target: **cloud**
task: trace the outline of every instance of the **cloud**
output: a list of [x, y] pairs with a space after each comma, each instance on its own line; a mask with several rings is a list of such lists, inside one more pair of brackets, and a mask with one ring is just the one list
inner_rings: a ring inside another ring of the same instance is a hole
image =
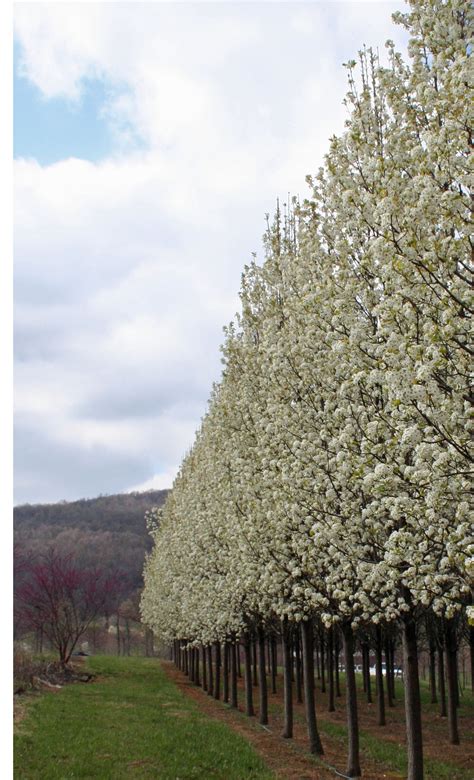
[[28, 158], [15, 161], [15, 314], [17, 443], [16, 448], [17, 500], [52, 500], [129, 489], [131, 485], [160, 485], [172, 478], [202, 416], [211, 385], [219, 377], [222, 328], [236, 312], [241, 270], [253, 251], [260, 252], [265, 213], [273, 211], [276, 198], [289, 192], [305, 194], [304, 175], [316, 170], [328, 148], [328, 136], [343, 129], [345, 74], [341, 66], [365, 41], [382, 45], [387, 36], [401, 41], [402, 33], [390, 24], [390, 13], [402, 3], [371, 4], [369, 21], [363, 4], [214, 4], [17, 4], [15, 14], [22, 73], [40, 90], [44, 100], [59, 98], [80, 104], [82, 90], [95, 78], [104, 86], [101, 112], [114, 132], [115, 145], [99, 163], [70, 158], [45, 167]]

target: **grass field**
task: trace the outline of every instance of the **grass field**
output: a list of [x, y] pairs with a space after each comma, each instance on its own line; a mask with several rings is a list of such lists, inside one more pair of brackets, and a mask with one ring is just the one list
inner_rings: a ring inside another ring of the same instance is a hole
[[[282, 695], [280, 678], [277, 693], [269, 698], [271, 737], [259, 728], [256, 718], [250, 718], [203, 694], [170, 664], [161, 665], [157, 659], [107, 657], [88, 658], [87, 667], [98, 676], [93, 683], [65, 685], [58, 693], [45, 693], [21, 697], [26, 715], [20, 724], [15, 739], [15, 780], [65, 780], [69, 778], [98, 778], [102, 780], [120, 780], [124, 778], [156, 778], [160, 780], [181, 780], [206, 779], [245, 780], [275, 778], [270, 766], [281, 776], [293, 779], [336, 776], [327, 772], [327, 763], [344, 772], [347, 739], [344, 702], [339, 699], [335, 713], [327, 713], [327, 695], [317, 690], [318, 721], [326, 753], [322, 763], [307, 752], [306, 722], [302, 705], [295, 705], [295, 739], [288, 741], [279, 739], [282, 725]], [[437, 705], [430, 705], [427, 685], [422, 682], [426, 779], [431, 780], [472, 780], [474, 701], [468, 691], [462, 698], [459, 714], [462, 745], [455, 747], [448, 744], [446, 719], [439, 718]], [[374, 705], [368, 706], [359, 689], [360, 732], [363, 770], [367, 780], [406, 777], [405, 723], [402, 682], [397, 681], [397, 705], [387, 711], [387, 727], [376, 726]], [[242, 679], [238, 699], [243, 702]]]
[[253, 779], [268, 780], [274, 776], [248, 743], [223, 724], [209, 719], [169, 681], [155, 659], [100, 657], [88, 660], [88, 666], [99, 678], [94, 684], [75, 684], [65, 687], [58, 693], [49, 693], [31, 698], [15, 739], [15, 764], [14, 777], [18, 780], [64, 780], [68, 778], [99, 778], [103, 780], [153, 777], [162, 780], [184, 780], [212, 778], [231, 780]]

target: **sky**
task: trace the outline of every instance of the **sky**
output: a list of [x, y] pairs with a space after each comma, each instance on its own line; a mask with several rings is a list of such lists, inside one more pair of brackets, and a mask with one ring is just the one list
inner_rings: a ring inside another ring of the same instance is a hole
[[318, 171], [332, 134], [342, 132], [345, 118], [346, 63], [365, 44], [378, 48], [382, 58], [387, 37], [405, 51], [405, 33], [390, 20], [392, 11], [406, 9], [403, 2], [332, 2], [16, 3], [14, 13], [14, 499], [16, 504], [68, 500], [127, 491], [170, 487], [184, 454], [192, 444], [213, 383], [220, 378], [222, 331], [238, 310], [241, 272], [254, 251], [261, 260], [266, 213], [273, 214], [277, 198], [307, 194], [306, 175]]

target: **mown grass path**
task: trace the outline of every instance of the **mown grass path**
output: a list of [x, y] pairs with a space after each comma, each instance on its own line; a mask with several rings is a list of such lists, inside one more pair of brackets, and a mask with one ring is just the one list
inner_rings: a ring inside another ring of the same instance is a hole
[[270, 780], [275, 777], [248, 743], [224, 724], [209, 719], [168, 679], [156, 659], [103, 657], [88, 659], [88, 667], [99, 677], [94, 683], [69, 685], [56, 694], [48, 693], [33, 699], [15, 737], [15, 764], [14, 777], [18, 780], [65, 780], [69, 778], [99, 778], [103, 780], [119, 780], [123, 778], [158, 778], [162, 780], [181, 780], [221, 778], [227, 780], [253, 779]]

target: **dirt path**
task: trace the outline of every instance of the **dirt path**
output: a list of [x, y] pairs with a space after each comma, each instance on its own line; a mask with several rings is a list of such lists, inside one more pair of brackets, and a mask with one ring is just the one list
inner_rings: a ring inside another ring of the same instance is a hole
[[[282, 727], [281, 704], [281, 693], [269, 694], [269, 704], [270, 724], [267, 728], [260, 725], [257, 718], [247, 718], [240, 705], [237, 712], [221, 702], [216, 701], [193, 683], [170, 662], [163, 662], [163, 666], [167, 674], [184, 693], [195, 701], [202, 712], [212, 718], [220, 720], [251, 742], [277, 776], [286, 780], [334, 780], [339, 776], [335, 770], [344, 774], [345, 768], [345, 742], [324, 736], [324, 761], [331, 769], [308, 754], [303, 705], [295, 705], [295, 723], [293, 740], [283, 739], [280, 735]], [[401, 780], [402, 774], [389, 771], [365, 756], [363, 762], [363, 772], [364, 780]], [[239, 680], [239, 701], [243, 700], [242, 680]], [[255, 708], [258, 714], [258, 702], [254, 702]]]

